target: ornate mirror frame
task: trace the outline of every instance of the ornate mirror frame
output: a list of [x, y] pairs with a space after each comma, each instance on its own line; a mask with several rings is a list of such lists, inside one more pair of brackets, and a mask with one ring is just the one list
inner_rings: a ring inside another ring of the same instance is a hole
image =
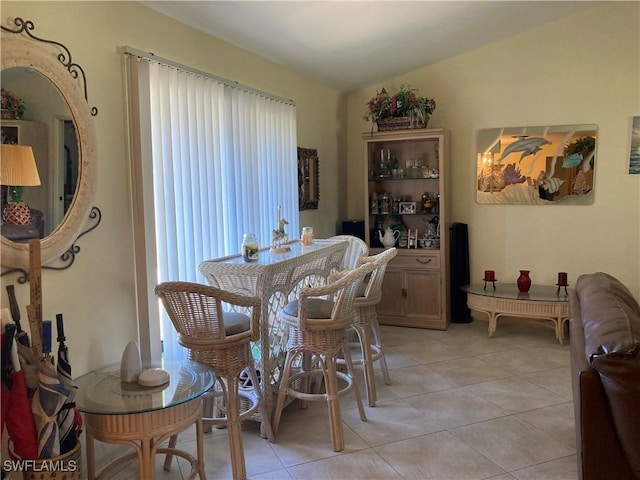
[[[48, 79], [61, 94], [68, 106], [76, 129], [79, 155], [79, 175], [73, 200], [63, 220], [51, 234], [41, 240], [41, 260], [43, 268], [64, 269], [70, 267], [79, 249], [74, 243], [80, 236], [96, 227], [100, 222], [101, 217], [99, 209], [91, 205], [95, 195], [96, 175], [96, 135], [92, 116], [97, 115], [97, 109], [91, 107], [87, 104], [86, 83], [82, 85], [78, 79], [80, 71], [84, 83], [85, 77], [81, 67], [71, 61], [69, 50], [60, 43], [41, 39], [28, 32], [34, 28], [32, 22], [16, 18], [14, 22], [18, 29], [14, 30], [2, 26], [1, 59], [1, 70], [16, 67], [25, 67], [33, 69]], [[29, 267], [29, 249], [27, 243], [15, 243], [1, 236], [1, 265], [15, 270], [3, 271], [3, 275], [12, 271], [23, 271]], [[87, 219], [92, 219], [94, 224], [83, 231]], [[24, 32], [29, 38], [8, 36]], [[51, 265], [56, 259], [63, 262], [63, 266]], [[57, 51], [53, 52], [46, 44], [54, 45]]]
[[312, 149], [297, 147], [298, 167], [299, 206], [299, 211], [310, 209], [317, 209], [320, 197], [319, 190], [319, 161], [318, 154], [316, 149]]

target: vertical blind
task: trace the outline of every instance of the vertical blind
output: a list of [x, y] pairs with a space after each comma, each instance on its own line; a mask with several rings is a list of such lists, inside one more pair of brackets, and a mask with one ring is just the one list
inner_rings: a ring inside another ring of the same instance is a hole
[[[134, 204], [144, 218], [144, 241], [137, 241], [136, 254], [146, 258], [146, 269], [138, 268], [136, 273], [154, 277], [143, 279], [140, 293], [152, 296], [154, 284], [173, 280], [205, 282], [197, 267], [202, 261], [239, 252], [243, 233], [255, 233], [261, 246], [269, 246], [272, 231], [277, 226], [278, 204], [289, 222], [288, 233], [299, 232], [295, 105], [206, 76], [129, 54], [126, 58], [128, 64], [132, 142], [135, 162], [139, 162], [133, 169]], [[170, 322], [155, 298], [146, 298], [149, 319], [159, 318], [153, 312], [160, 314], [160, 328], [150, 324], [149, 333], [152, 353], [156, 335], [161, 337], [165, 354], [179, 359], [185, 353], [177, 342]]]

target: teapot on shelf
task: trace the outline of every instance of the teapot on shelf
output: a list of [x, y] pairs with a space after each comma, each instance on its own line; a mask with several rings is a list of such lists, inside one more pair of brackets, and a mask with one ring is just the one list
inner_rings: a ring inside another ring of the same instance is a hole
[[381, 230], [378, 231], [379, 238], [384, 247], [387, 248], [394, 247], [397, 240], [400, 234], [400, 232], [396, 230], [392, 230], [391, 227], [386, 227], [384, 234], [384, 236]]

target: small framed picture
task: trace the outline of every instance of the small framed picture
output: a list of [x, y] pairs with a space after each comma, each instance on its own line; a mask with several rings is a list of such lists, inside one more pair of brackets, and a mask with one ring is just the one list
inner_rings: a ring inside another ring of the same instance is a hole
[[415, 202], [400, 202], [399, 205], [399, 214], [416, 214], [417, 208], [417, 206]]

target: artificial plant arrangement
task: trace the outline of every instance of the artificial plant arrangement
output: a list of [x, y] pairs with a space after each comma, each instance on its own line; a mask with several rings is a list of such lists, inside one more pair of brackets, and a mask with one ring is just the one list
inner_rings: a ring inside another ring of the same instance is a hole
[[401, 85], [400, 90], [395, 94], [390, 97], [384, 88], [374, 97], [368, 102], [368, 111], [364, 118], [367, 121], [371, 121], [378, 124], [379, 128], [381, 122], [387, 119], [396, 118], [409, 117], [410, 127], [426, 127], [430, 116], [436, 108], [436, 103], [434, 99], [425, 97], [418, 96], [418, 90], [412, 88], [408, 85]]
[[26, 108], [23, 100], [6, 90], [7, 89], [1, 88], [1, 108], [3, 112], [8, 112], [12, 118], [16, 119], [20, 119], [24, 113]]

